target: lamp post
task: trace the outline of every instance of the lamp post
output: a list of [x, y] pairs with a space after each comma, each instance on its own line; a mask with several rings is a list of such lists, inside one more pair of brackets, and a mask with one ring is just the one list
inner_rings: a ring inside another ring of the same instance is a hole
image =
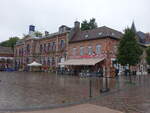
[[108, 65], [109, 67], [109, 54], [110, 54], [107, 48], [106, 55], [107, 55], [106, 58], [106, 69], [105, 70], [106, 74], [104, 78], [105, 78], [105, 88], [104, 86], [101, 90], [100, 88], [100, 93], [105, 93], [110, 91], [110, 89], [108, 87], [108, 79], [109, 75], [107, 75], [111, 73], [109, 73], [110, 71]]
[[89, 98], [92, 98], [92, 81], [90, 76], [89, 81]]

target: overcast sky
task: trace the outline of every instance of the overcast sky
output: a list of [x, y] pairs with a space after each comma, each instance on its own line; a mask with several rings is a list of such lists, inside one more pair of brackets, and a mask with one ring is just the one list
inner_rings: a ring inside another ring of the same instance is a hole
[[46, 30], [50, 32], [50, 33], [55, 32], [57, 31], [59, 26], [63, 24], [72, 27], [75, 20], [81, 21], [85, 19], [89, 19], [93, 17], [96, 18], [96, 22], [97, 22], [99, 27], [104, 25], [112, 28], [121, 31], [128, 26], [130, 26], [133, 20], [135, 21], [136, 29], [145, 32], [150, 32], [150, 0], [0, 0], [0, 41], [3, 41], [13, 36], [22, 36], [22, 34], [27, 34], [28, 32], [28, 26], [31, 24], [35, 25], [37, 30], [44, 32]]

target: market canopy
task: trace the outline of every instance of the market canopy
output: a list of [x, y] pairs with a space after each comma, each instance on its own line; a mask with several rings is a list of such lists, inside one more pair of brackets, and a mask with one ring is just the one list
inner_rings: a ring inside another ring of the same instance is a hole
[[0, 57], [0, 59], [2, 59], [9, 60], [7, 59], [12, 60], [13, 60], [13, 57]]
[[60, 63], [58, 64], [61, 65], [72, 65], [77, 66], [81, 65], [85, 66], [86, 65], [91, 66], [89, 65], [94, 65], [104, 60], [104, 58], [88, 58], [90, 59], [86, 58], [88, 59], [71, 59], [64, 61], [66, 62]]
[[38, 63], [34, 61], [35, 62], [33, 62], [27, 65], [30, 66], [36, 66], [34, 67], [42, 66], [42, 64]]

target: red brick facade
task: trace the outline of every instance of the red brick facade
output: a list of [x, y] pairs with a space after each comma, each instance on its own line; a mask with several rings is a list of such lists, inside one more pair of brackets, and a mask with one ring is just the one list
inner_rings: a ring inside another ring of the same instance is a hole
[[[106, 68], [107, 65], [107, 68], [112, 68], [112, 64], [113, 62], [116, 58], [117, 46], [119, 42], [119, 40], [113, 39], [108, 37], [106, 38], [93, 40], [81, 41], [82, 42], [69, 43], [68, 55], [68, 59], [74, 59], [78, 58], [82, 59], [80, 58], [85, 55], [85, 56], [87, 55], [91, 56], [88, 53], [88, 47], [92, 47], [92, 54], [95, 54], [90, 58], [98, 58], [102, 59], [103, 58], [105, 59], [103, 63], [102, 61], [100, 64], [103, 68]], [[96, 49], [97, 45], [100, 45], [100, 52], [98, 53], [97, 54]], [[81, 49], [79, 48], [83, 48], [83, 53], [81, 56]], [[76, 54], [74, 54], [74, 48], [76, 48]], [[109, 69], [109, 71], [110, 72], [110, 69]], [[111, 75], [109, 74], [111, 73], [108, 74]]]
[[15, 64], [17, 68], [25, 69], [23, 68], [27, 67], [27, 64], [32, 63], [34, 61], [38, 62], [44, 65], [43, 66], [43, 67], [47, 67], [47, 70], [50, 67], [57, 67], [58, 64], [62, 58], [66, 59], [67, 50], [68, 42], [67, 37], [68, 33], [67, 32], [65, 33], [60, 33], [56, 35], [53, 35], [48, 37], [42, 38], [37, 38], [39, 39], [29, 37], [25, 39], [21, 40], [21, 42], [16, 45], [15, 48], [14, 54], [15, 58]]
[[0, 46], [0, 69], [1, 71], [7, 68], [13, 68], [13, 52], [12, 48], [8, 47], [4, 47]]
[[[92, 56], [94, 58], [104, 58], [103, 64], [103, 68], [107, 66], [111, 66], [112, 64], [112, 60], [115, 60], [116, 56], [117, 48], [118, 43], [122, 35], [122, 33], [118, 31], [112, 29], [105, 26], [91, 30], [81, 31], [80, 28], [80, 24], [79, 22], [75, 22], [74, 26], [75, 27], [66, 32], [60, 32], [52, 34], [49, 35], [41, 38], [33, 38], [30, 36], [26, 38], [21, 40], [16, 44], [14, 53], [15, 57], [15, 66], [18, 68], [24, 68], [28, 66], [26, 65], [34, 61], [41, 63], [44, 67], [50, 68], [54, 68], [59, 67], [58, 63], [60, 63], [62, 59], [63, 60], [79, 58], [82, 59], [84, 55], [88, 56]], [[65, 26], [61, 26], [63, 27], [60, 27], [59, 31], [64, 31], [62, 30], [66, 27]]]

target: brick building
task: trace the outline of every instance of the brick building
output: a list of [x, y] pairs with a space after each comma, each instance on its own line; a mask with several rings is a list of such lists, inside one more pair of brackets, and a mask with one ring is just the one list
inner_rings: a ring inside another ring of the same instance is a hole
[[150, 33], [146, 33], [139, 31], [135, 34], [137, 34], [137, 38], [139, 42], [139, 43], [143, 49], [143, 55], [141, 56], [141, 60], [139, 64], [138, 65], [138, 71], [147, 72], [148, 65], [147, 64], [146, 59], [147, 53], [146, 55], [146, 50], [149, 46], [150, 48]]
[[[102, 68], [104, 70], [108, 70], [106, 71], [110, 73], [104, 74], [110, 76], [111, 70], [116, 59], [117, 48], [119, 41], [123, 34], [120, 32], [105, 26], [100, 27], [95, 29], [82, 31], [80, 29], [80, 22], [76, 21], [73, 28], [70, 28], [64, 25], [60, 26], [58, 32], [50, 34], [46, 31], [44, 36], [40, 37], [35, 36], [35, 33], [34, 35], [35, 30], [34, 26], [30, 26], [29, 29], [29, 35], [21, 40], [18, 41], [15, 47], [14, 54], [15, 58], [14, 62], [16, 68], [19, 69], [24, 69], [28, 66], [26, 65], [35, 61], [42, 64], [45, 71], [46, 70], [50, 69], [55, 70], [51, 68], [54, 68], [64, 66], [71, 68], [73, 68], [80, 71], [84, 68], [87, 67], [91, 67], [91, 69], [95, 69], [94, 71], [100, 69], [98, 68]], [[137, 38], [140, 44], [145, 46], [145, 45], [150, 43], [150, 35], [141, 32], [137, 32]], [[145, 62], [145, 56], [146, 56], [145, 52], [144, 52], [142, 60], [142, 62]], [[136, 33], [136, 31], [134, 23], [133, 23], [131, 28], [135, 30]]]
[[13, 52], [12, 48], [8, 47], [4, 47], [0, 46], [0, 70], [3, 70], [7, 68], [12, 68], [13, 66]]
[[29, 35], [22, 39], [17, 42], [15, 48], [14, 53], [15, 61], [14, 59], [15, 68], [24, 70], [27, 68], [27, 64], [31, 63], [34, 61], [35, 61], [42, 64], [43, 66], [43, 68], [48, 69], [57, 67], [58, 62], [59, 62], [66, 59], [67, 55], [68, 39], [68, 34], [70, 30], [70, 28], [66, 26], [63, 25], [59, 27], [59, 31], [55, 33], [49, 34], [46, 30], [45, 35], [45, 36], [40, 37], [36, 37], [34, 34], [35, 30], [34, 26], [30, 26], [29, 29]]
[[76, 21], [75, 28], [71, 30], [70, 36], [69, 38], [68, 55], [68, 59], [64, 63], [60, 63], [60, 65], [64, 65], [71, 66], [71, 68], [76, 68], [76, 71], [78, 68], [80, 72], [85, 66], [90, 66], [90, 69], [95, 69], [91, 71], [95, 71], [97, 70], [101, 67], [104, 70], [108, 69], [109, 73], [106, 74], [110, 75], [112, 64], [113, 66], [113, 61], [117, 60], [116, 59], [117, 46], [121, 37], [122, 37], [122, 33], [113, 29], [109, 28], [105, 26], [97, 28], [92, 30], [88, 30], [82, 31], [80, 29], [80, 23]]

